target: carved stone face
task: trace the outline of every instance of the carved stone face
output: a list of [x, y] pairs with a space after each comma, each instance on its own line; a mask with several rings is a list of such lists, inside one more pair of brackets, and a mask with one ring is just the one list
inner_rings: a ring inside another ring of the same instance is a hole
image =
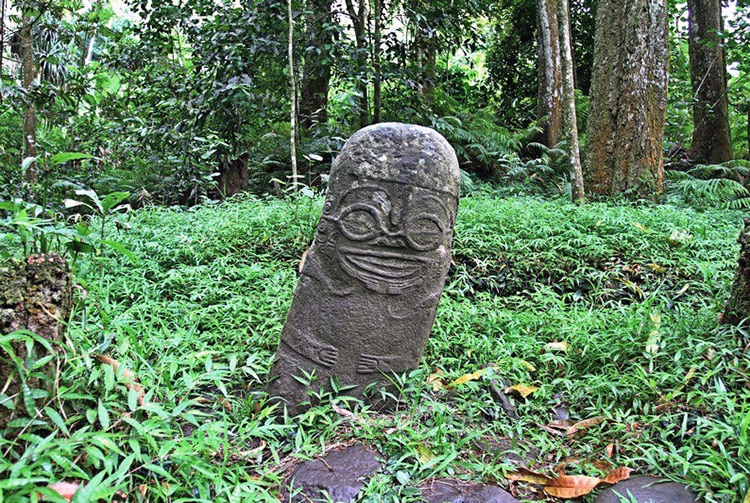
[[334, 163], [329, 180], [329, 190], [314, 243], [309, 250], [282, 334], [268, 389], [270, 395], [284, 401], [290, 413], [298, 413], [311, 398], [304, 380], [296, 377], [315, 375], [318, 380], [309, 387], [332, 391], [334, 379], [352, 395], [364, 397], [364, 390], [373, 384], [388, 386], [392, 375], [413, 368], [418, 364], [435, 318], [438, 302], [450, 262], [450, 244], [458, 202], [459, 170], [454, 151], [437, 132], [419, 126], [389, 123], [365, 128], [352, 136]]
[[353, 188], [343, 193], [334, 204], [326, 204], [319, 228], [319, 240], [324, 241], [331, 240], [340, 267], [347, 275], [360, 281], [370, 290], [385, 294], [399, 294], [424, 281], [427, 269], [434, 265], [441, 258], [447, 235], [451, 230], [453, 225], [450, 213], [438, 192], [424, 188], [407, 186], [399, 183], [378, 181]]

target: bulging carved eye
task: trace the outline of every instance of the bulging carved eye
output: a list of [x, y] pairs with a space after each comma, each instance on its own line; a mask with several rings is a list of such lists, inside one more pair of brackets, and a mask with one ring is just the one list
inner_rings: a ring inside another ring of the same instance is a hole
[[338, 220], [339, 227], [342, 234], [347, 238], [354, 241], [367, 241], [373, 239], [382, 233], [382, 218], [379, 211], [375, 208], [369, 205], [360, 203], [352, 205], [343, 210]]
[[429, 214], [422, 214], [409, 219], [405, 223], [405, 233], [407, 242], [410, 247], [418, 251], [426, 251], [433, 250], [439, 247], [444, 240], [445, 232], [443, 224], [437, 216]]

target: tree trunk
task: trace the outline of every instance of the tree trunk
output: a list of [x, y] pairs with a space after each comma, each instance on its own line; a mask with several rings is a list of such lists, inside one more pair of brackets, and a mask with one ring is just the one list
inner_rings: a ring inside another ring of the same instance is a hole
[[298, 174], [296, 148], [297, 124], [297, 101], [296, 78], [294, 59], [294, 41], [293, 37], [294, 31], [294, 24], [292, 4], [292, 0], [287, 0], [288, 28], [288, 61], [290, 77], [290, 153], [292, 185], [293, 191], [296, 194], [298, 186]]
[[248, 186], [248, 154], [243, 154], [238, 158], [220, 163], [219, 169], [218, 185], [221, 196], [227, 198], [233, 195], [247, 190]]
[[537, 117], [542, 130], [533, 140], [552, 148], [560, 142], [563, 136], [562, 123], [562, 74], [559, 43], [560, 39], [558, 17], [558, 6], [556, 0], [537, 0], [537, 29], [538, 63], [537, 67], [538, 79]]
[[331, 0], [307, 0], [306, 32], [307, 40], [300, 90], [299, 116], [301, 128], [307, 130], [316, 124], [323, 124], [327, 122], [328, 114], [327, 108], [329, 84], [331, 76], [331, 57], [328, 51], [333, 41], [330, 32], [325, 25], [332, 22]]
[[[23, 152], [23, 158], [36, 157], [37, 153], [36, 144], [37, 114], [30, 91], [32, 86], [36, 79], [37, 70], [34, 60], [32, 26], [33, 22], [30, 16], [24, 13], [22, 20], [22, 26], [19, 32], [20, 40], [22, 74], [22, 82], [26, 97], [25, 109], [23, 113], [23, 135], [24, 139]], [[29, 184], [38, 182], [37, 165], [35, 161], [28, 165], [26, 173], [26, 180]]]
[[571, 185], [571, 195], [573, 202], [582, 203], [585, 196], [584, 192], [583, 177], [580, 155], [575, 104], [573, 64], [571, 42], [568, 0], [559, 0], [559, 11], [558, 15], [562, 74], [563, 128], [568, 150], [569, 169]]
[[[19, 330], [29, 330], [45, 340], [53, 342], [53, 349], [56, 357], [59, 344], [63, 339], [65, 327], [72, 308], [72, 283], [70, 270], [66, 261], [57, 255], [36, 255], [21, 261], [12, 260], [0, 265], [0, 336], [7, 336]], [[16, 415], [26, 415], [20, 411], [33, 412], [36, 405], [23, 390], [46, 389], [53, 387], [56, 364], [55, 358], [48, 364], [33, 370], [33, 364], [50, 353], [39, 343], [31, 345], [32, 352], [28, 351], [27, 339], [19, 337], [12, 340], [8, 336], [4, 338], [7, 345], [0, 347], [0, 431]], [[50, 397], [53, 390], [49, 389]]]
[[356, 105], [360, 128], [367, 126], [370, 122], [369, 117], [369, 105], [368, 90], [369, 80], [367, 76], [369, 72], [367, 59], [368, 47], [367, 39], [368, 33], [368, 25], [367, 0], [360, 0], [355, 4], [355, 0], [346, 0], [347, 11], [352, 23], [355, 36], [355, 42], [357, 54], [355, 60], [356, 67], [354, 73], [357, 80], [356, 86], [358, 91]]
[[374, 20], [373, 27], [373, 48], [372, 52], [373, 68], [373, 123], [378, 123], [381, 121], [382, 95], [381, 83], [382, 79], [381, 70], [381, 56], [382, 50], [381, 46], [382, 32], [383, 0], [374, 0], [373, 5], [373, 16]]
[[742, 321], [750, 317], [750, 218], [746, 218], [744, 222], [744, 227], [739, 236], [740, 250], [737, 269], [733, 283], [732, 292], [730, 298], [723, 315], [723, 323], [737, 325]]
[[601, 0], [597, 9], [593, 72], [587, 142], [588, 154], [584, 168], [585, 184], [589, 192], [612, 195], [623, 194], [636, 198], [653, 198], [663, 191], [663, 163], [662, 146], [666, 114], [668, 71], [667, 9], [666, 0]]
[[722, 29], [721, 0], [688, 0], [689, 21], [688, 30], [689, 34], [688, 43], [690, 62], [691, 85], [694, 93], [693, 121], [694, 125], [690, 155], [696, 161], [712, 164], [722, 163], [734, 158], [728, 116], [728, 107], [725, 50], [719, 35]]
[[423, 56], [423, 60], [424, 66], [422, 70], [421, 83], [420, 90], [425, 102], [429, 105], [433, 104], [435, 100], [435, 88], [437, 76], [437, 50], [434, 39], [426, 39], [424, 43]]

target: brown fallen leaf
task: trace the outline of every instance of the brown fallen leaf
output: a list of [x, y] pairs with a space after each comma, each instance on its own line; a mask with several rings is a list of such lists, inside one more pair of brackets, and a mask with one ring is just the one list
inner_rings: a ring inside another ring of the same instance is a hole
[[577, 475], [572, 476], [564, 475], [560, 475], [545, 485], [544, 490], [549, 495], [561, 498], [576, 498], [590, 493], [601, 481], [600, 478]]
[[298, 272], [301, 273], [305, 263], [310, 248], [308, 247], [302, 254], [300, 260], [298, 264]]
[[602, 481], [603, 482], [609, 484], [614, 484], [621, 481], [629, 478], [633, 470], [632, 468], [623, 467], [619, 467], [611, 471]]
[[58, 482], [48, 485], [48, 487], [58, 493], [61, 497], [70, 502], [73, 498], [76, 492], [82, 485], [78, 482]]
[[546, 425], [544, 425], [537, 423], [537, 427], [538, 427], [554, 435], [561, 436], [565, 436], [565, 430], [562, 431], [553, 427]]
[[354, 413], [348, 410], [338, 406], [336, 404], [332, 404], [332, 409], [338, 414], [343, 417], [345, 417], [351, 419], [355, 419], [356, 417]]
[[601, 416], [595, 417], [580, 421], [572, 425], [566, 432], [566, 436], [571, 437], [584, 431], [603, 422], [605, 418]]
[[523, 468], [519, 468], [519, 470], [515, 472], [508, 472], [505, 477], [510, 480], [528, 482], [534, 484], [545, 485], [554, 479], [546, 475]]
[[[122, 372], [123, 382], [126, 388], [135, 390], [134, 391], [139, 394], [137, 400], [139, 405], [143, 405], [145, 397], [145, 391], [141, 384], [137, 380], [135, 374], [127, 368], [124, 367]], [[104, 355], [97, 355], [93, 358], [103, 364], [106, 364], [112, 366], [114, 372], [116, 373], [121, 364], [116, 360]]]
[[614, 458], [613, 457], [615, 453], [615, 447], [614, 443], [611, 443], [606, 446], [606, 451], [607, 457], [612, 458]]

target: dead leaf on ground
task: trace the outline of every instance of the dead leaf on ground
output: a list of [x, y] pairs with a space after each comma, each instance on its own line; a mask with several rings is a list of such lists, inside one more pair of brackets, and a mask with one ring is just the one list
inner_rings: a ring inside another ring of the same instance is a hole
[[301, 273], [305, 263], [307, 256], [309, 252], [310, 248], [309, 247], [302, 253], [298, 266], [298, 272]]
[[556, 342], [551, 342], [546, 344], [546, 349], [552, 351], [558, 351], [567, 352], [569, 344], [567, 342], [563, 341], [559, 342], [555, 341]]
[[527, 482], [539, 485], [545, 485], [553, 479], [553, 478], [546, 475], [523, 468], [521, 468], [515, 472], [508, 472], [505, 477], [510, 480]]
[[619, 467], [609, 472], [609, 474], [601, 481], [608, 484], [614, 484], [621, 481], [629, 478], [631, 473], [632, 473], [633, 469], [625, 467]]
[[666, 273], [667, 269], [664, 267], [658, 264], [654, 263], [651, 263], [647, 266], [654, 271], [660, 274], [662, 274]]
[[549, 495], [561, 498], [576, 498], [590, 493], [602, 480], [598, 478], [579, 475], [570, 476], [566, 475], [560, 475], [545, 485], [544, 490]]
[[511, 472], [506, 475], [507, 479], [515, 481], [522, 481], [537, 485], [543, 486], [544, 492], [549, 495], [561, 498], [576, 498], [588, 494], [598, 485], [602, 483], [613, 484], [622, 480], [629, 478], [632, 471], [632, 468], [621, 467], [613, 470], [603, 479], [580, 475], [565, 475], [563, 472], [556, 477], [551, 477], [541, 473], [522, 468], [515, 472]]
[[[138, 382], [134, 373], [126, 367], [123, 367], [122, 377], [124, 385], [129, 389], [133, 389], [138, 395], [137, 401], [139, 405], [143, 405], [145, 397], [145, 391], [142, 385]], [[104, 355], [98, 355], [93, 358], [103, 364], [110, 365], [115, 373], [117, 373], [118, 369], [121, 365], [118, 361]]]
[[539, 388], [535, 386], [531, 385], [523, 384], [516, 384], [518, 385], [513, 385], [506, 388], [506, 393], [514, 392], [520, 394], [523, 398], [527, 397], [538, 390]]
[[76, 492], [82, 485], [78, 482], [58, 482], [48, 485], [48, 487], [58, 493], [61, 497], [70, 502], [73, 498]]
[[424, 464], [431, 460], [435, 457], [431, 450], [426, 446], [422, 443], [415, 443], [414, 447], [418, 455], [420, 462]]
[[336, 404], [332, 404], [332, 409], [338, 414], [343, 417], [354, 420], [358, 420], [359, 418], [351, 411], [338, 406]]
[[[537, 426], [542, 429], [554, 435], [559, 436], [564, 436], [566, 435], [567, 427], [566, 427], [562, 429], [556, 429], [557, 427], [549, 425], [544, 425], [537, 423]], [[553, 423], [559, 422], [557, 421], [553, 421]]]
[[601, 416], [595, 417], [580, 421], [572, 425], [566, 432], [566, 436], [571, 437], [584, 431], [603, 422], [605, 418]]
[[489, 367], [485, 367], [472, 373], [466, 374], [458, 378], [451, 383], [444, 387], [447, 389], [454, 388], [467, 382], [480, 379], [486, 372]]
[[427, 379], [427, 383], [431, 385], [433, 392], [439, 391], [445, 388], [445, 386], [440, 377], [442, 376], [443, 372], [438, 368], [434, 373], [430, 374]]
[[612, 458], [614, 457], [615, 451], [615, 447], [614, 443], [611, 443], [606, 446], [606, 451], [607, 457]]

